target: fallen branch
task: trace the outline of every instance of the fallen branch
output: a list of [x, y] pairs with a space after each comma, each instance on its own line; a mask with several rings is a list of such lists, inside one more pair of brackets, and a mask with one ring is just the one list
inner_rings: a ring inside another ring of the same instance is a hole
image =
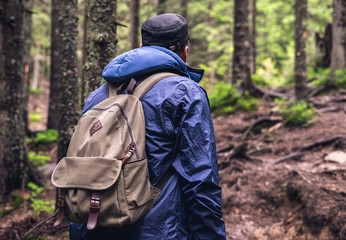
[[23, 235], [24, 236], [20, 238], [23, 239], [24, 239], [31, 233], [36, 229], [46, 222], [47, 221], [53, 218], [57, 215], [58, 211], [56, 211], [56, 212], [46, 218], [42, 220], [38, 223], [32, 228]]
[[309, 150], [317, 146], [326, 145], [343, 138], [341, 136], [337, 136], [331, 138], [318, 141], [317, 141], [306, 146], [301, 148], [297, 149], [297, 151], [288, 155], [277, 159], [272, 163], [273, 165], [284, 162], [285, 161], [293, 158], [297, 158], [301, 156], [303, 153], [303, 151]]
[[273, 164], [274, 165], [281, 163], [285, 161], [293, 158], [297, 158], [301, 156], [302, 156], [303, 153], [301, 151], [297, 151], [297, 152], [292, 153], [286, 156], [280, 158], [274, 161]]
[[335, 112], [340, 110], [340, 108], [336, 106], [330, 106], [332, 107], [328, 107], [317, 110], [317, 112], [321, 113], [330, 112]]
[[241, 141], [245, 140], [245, 139], [255, 126], [260, 124], [264, 122], [278, 122], [282, 121], [282, 117], [276, 116], [265, 116], [263, 117], [262, 117], [252, 123], [251, 124], [240, 138]]
[[256, 142], [260, 142], [261, 141], [269, 134], [275, 131], [280, 128], [283, 124], [284, 123], [280, 122], [271, 127], [267, 130], [264, 133], [257, 141], [256, 139]]
[[294, 97], [291, 95], [285, 94], [278, 92], [277, 92], [270, 90], [261, 88], [257, 86], [255, 86], [256, 90], [263, 94], [265, 97], [280, 98], [286, 98], [290, 99]]
[[320, 86], [318, 87], [311, 92], [308, 96], [308, 98], [316, 96], [316, 95], [325, 90], [326, 90], [326, 87], [324, 86]]
[[290, 213], [290, 215], [286, 217], [282, 223], [283, 224], [287, 224], [288, 219], [289, 219], [296, 213], [304, 207], [304, 205], [302, 204], [300, 205]]
[[326, 145], [331, 143], [337, 140], [342, 139], [342, 137], [340, 136], [336, 136], [331, 138], [318, 141], [317, 141], [306, 146], [299, 149], [302, 151], [308, 150], [313, 148], [317, 146]]

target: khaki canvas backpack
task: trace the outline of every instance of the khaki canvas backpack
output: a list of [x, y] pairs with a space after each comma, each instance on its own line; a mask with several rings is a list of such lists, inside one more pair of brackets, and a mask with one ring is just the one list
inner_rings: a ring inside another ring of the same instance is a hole
[[140, 100], [158, 81], [176, 74], [170, 73], [157, 73], [146, 79], [133, 90], [135, 83], [133, 78], [127, 87], [129, 94], [117, 94], [115, 87], [109, 85], [109, 97], [92, 108], [82, 116], [71, 139], [66, 157], [60, 160], [53, 172], [51, 179], [53, 185], [58, 188], [58, 217], [54, 225], [58, 225], [63, 218], [68, 221], [86, 224], [89, 231], [97, 226], [118, 227], [133, 223], [150, 211], [162, 188], [169, 177], [167, 172], [157, 186], [153, 187], [149, 180], [147, 161], [145, 149], [145, 120], [142, 105]]

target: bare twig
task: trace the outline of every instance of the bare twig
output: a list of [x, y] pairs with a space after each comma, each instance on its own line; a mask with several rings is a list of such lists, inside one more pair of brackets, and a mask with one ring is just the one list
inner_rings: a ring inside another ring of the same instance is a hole
[[268, 97], [277, 98], [286, 98], [290, 99], [294, 97], [291, 95], [285, 94], [278, 92], [277, 92], [270, 90], [261, 88], [257, 86], [256, 85], [256, 90], [260, 92], [264, 95]]
[[284, 162], [284, 161], [294, 158], [300, 157], [303, 153], [301, 151], [297, 151], [297, 152], [292, 153], [286, 156], [282, 157], [278, 159], [273, 162], [273, 165]]
[[300, 157], [303, 153], [301, 152], [308, 150], [309, 150], [317, 146], [330, 144], [331, 143], [342, 138], [341, 136], [338, 136], [318, 141], [315, 142], [308, 145], [304, 147], [299, 148], [297, 151], [288, 155], [275, 160], [273, 163], [273, 165], [284, 162], [285, 161], [289, 159]]
[[247, 129], [241, 137], [240, 139], [241, 141], [245, 140], [245, 139], [254, 127], [259, 124], [265, 122], [277, 122], [282, 121], [282, 117], [276, 116], [264, 116], [253, 122]]
[[305, 206], [302, 204], [300, 205], [290, 213], [290, 215], [286, 217], [282, 223], [282, 224], [286, 224], [289, 218], [290, 218], [297, 212]]
[[32, 228], [23, 235], [24, 236], [20, 238], [22, 239], [25, 239], [29, 234], [39, 227], [47, 221], [53, 218], [57, 215], [58, 211], [56, 211], [56, 212], [46, 218], [42, 220], [38, 223]]
[[303, 151], [311, 149], [317, 146], [330, 144], [331, 143], [337, 140], [342, 139], [343, 138], [340, 136], [336, 136], [334, 137], [322, 140], [317, 141], [306, 146], [299, 149]]

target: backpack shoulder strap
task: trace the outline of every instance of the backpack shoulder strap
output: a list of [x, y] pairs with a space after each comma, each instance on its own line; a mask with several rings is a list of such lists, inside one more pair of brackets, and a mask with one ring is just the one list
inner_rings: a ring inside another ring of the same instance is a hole
[[178, 75], [173, 73], [167, 72], [160, 72], [162, 73], [157, 73], [152, 75], [145, 79], [134, 89], [133, 94], [136, 97], [140, 99], [156, 84], [160, 81], [166, 78], [173, 76], [178, 76]]
[[174, 76], [178, 76], [179, 75], [173, 73], [167, 72], [159, 72], [161, 73], [156, 73], [150, 76], [142, 81], [135, 87], [136, 81], [132, 78], [131, 80], [127, 81], [119, 86], [115, 86], [111, 84], [107, 83], [107, 97], [110, 97], [118, 95], [124, 85], [128, 83], [128, 87], [126, 88], [131, 91], [129, 93], [140, 99], [157, 83], [162, 80], [168, 77]]

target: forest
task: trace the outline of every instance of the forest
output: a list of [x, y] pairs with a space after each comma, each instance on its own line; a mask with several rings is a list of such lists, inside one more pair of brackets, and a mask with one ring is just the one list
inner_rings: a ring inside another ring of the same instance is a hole
[[204, 76], [200, 84], [207, 90], [214, 127], [218, 160], [219, 183], [222, 188], [222, 210], [228, 240], [269, 240], [276, 239], [333, 240], [346, 239], [346, 5], [344, 0], [143, 0], [0, 0], [0, 239], [69, 239], [67, 222], [53, 228], [56, 217], [56, 190], [49, 179], [58, 161], [66, 155], [69, 143], [87, 98], [92, 92], [103, 84], [102, 70], [114, 57], [141, 46], [141, 24], [150, 17], [164, 13], [178, 13], [188, 20], [190, 38], [187, 65], [205, 69]]

